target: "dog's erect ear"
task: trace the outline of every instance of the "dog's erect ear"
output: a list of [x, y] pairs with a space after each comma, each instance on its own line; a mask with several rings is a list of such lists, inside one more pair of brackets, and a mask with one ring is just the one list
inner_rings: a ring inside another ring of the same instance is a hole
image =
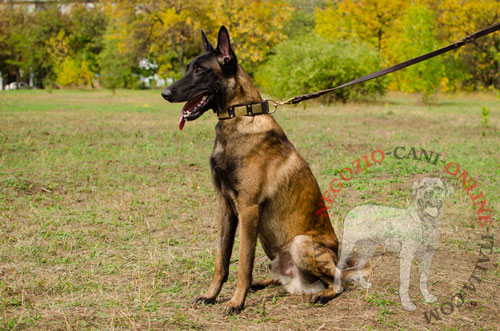
[[218, 54], [218, 58], [219, 63], [223, 66], [230, 66], [236, 64], [236, 57], [231, 47], [230, 42], [229, 34], [227, 30], [224, 26], [221, 26], [218, 35], [218, 42], [216, 50]]
[[201, 34], [203, 45], [204, 52], [206, 53], [214, 50], [214, 48], [210, 43], [207, 38], [203, 30], [201, 30]]

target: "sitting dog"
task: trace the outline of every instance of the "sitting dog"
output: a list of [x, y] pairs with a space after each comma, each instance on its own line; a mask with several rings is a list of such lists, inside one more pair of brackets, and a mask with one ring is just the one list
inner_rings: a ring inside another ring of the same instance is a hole
[[[219, 120], [215, 128], [215, 142], [210, 162], [217, 203], [219, 242], [216, 253], [214, 278], [207, 292], [195, 300], [200, 303], [214, 303], [228, 275], [230, 261], [236, 229], [239, 224], [240, 245], [237, 287], [225, 310], [226, 314], [238, 314], [243, 307], [247, 293], [251, 286], [257, 288], [280, 282], [292, 294], [312, 293], [311, 302], [325, 303], [337, 294], [333, 291], [333, 280], [338, 251], [338, 241], [328, 216], [315, 214], [322, 197], [317, 181], [307, 163], [288, 139], [283, 130], [269, 112], [269, 104], [264, 101], [248, 75], [239, 64], [230, 42], [229, 34], [225, 27], [219, 29], [217, 47], [213, 48], [202, 31], [204, 52], [189, 63], [185, 75], [162, 92], [162, 96], [169, 102], [187, 102], [182, 109], [178, 127], [182, 129], [186, 121], [193, 121], [212, 108]], [[252, 283], [252, 273], [257, 237], [271, 262], [272, 278]]]
[[[356, 248], [358, 256], [355, 266], [348, 268], [353, 276], [352, 269], [365, 271], [377, 245], [381, 245], [387, 249], [399, 253], [400, 267], [400, 277], [399, 292], [402, 305], [406, 310], [412, 311], [417, 308], [411, 301], [408, 294], [411, 265], [414, 258], [418, 257], [420, 261], [419, 269], [421, 293], [427, 303], [435, 302], [437, 298], [428, 291], [427, 284], [432, 258], [435, 248], [439, 242], [444, 200], [453, 193], [453, 187], [445, 184], [441, 179], [426, 177], [415, 182], [412, 188], [415, 198], [414, 203], [407, 209], [394, 208], [369, 204], [356, 207], [349, 212], [344, 221], [341, 255], [335, 273], [335, 290], [341, 293], [342, 287], [340, 281], [346, 262]], [[368, 288], [372, 285], [365, 279], [366, 275], [359, 274], [351, 278], [357, 279], [362, 287]]]

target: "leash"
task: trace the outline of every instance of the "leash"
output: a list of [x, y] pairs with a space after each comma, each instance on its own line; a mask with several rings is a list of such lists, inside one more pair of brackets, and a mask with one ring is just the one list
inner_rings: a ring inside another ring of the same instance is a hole
[[265, 102], [271, 102], [275, 108], [273, 112], [280, 106], [291, 104], [296, 104], [303, 101], [315, 98], [336, 90], [377, 78], [402, 69], [437, 56], [442, 54], [459, 48], [470, 43], [479, 38], [497, 31], [500, 30], [500, 21], [481, 30], [467, 36], [461, 40], [439, 49], [395, 65], [367, 75], [356, 79], [335, 87], [319, 91], [292, 97], [282, 102], [279, 102], [272, 99], [266, 99]]

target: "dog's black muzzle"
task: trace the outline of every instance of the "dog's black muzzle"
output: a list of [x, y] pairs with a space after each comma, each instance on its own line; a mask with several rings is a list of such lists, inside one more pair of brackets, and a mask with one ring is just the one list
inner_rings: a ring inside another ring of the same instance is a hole
[[166, 88], [166, 90], [165, 88], [161, 94], [163, 98], [167, 101], [172, 102], [173, 94], [170, 88]]

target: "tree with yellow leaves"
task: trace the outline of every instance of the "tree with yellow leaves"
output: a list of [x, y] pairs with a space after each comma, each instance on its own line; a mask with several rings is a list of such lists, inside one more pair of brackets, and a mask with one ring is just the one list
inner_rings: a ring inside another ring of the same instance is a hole
[[[442, 0], [439, 5], [439, 20], [441, 27], [441, 38], [448, 42], [454, 42], [472, 33], [488, 26], [500, 20], [500, 2], [493, 0]], [[476, 40], [466, 47], [462, 48], [453, 54], [456, 61], [459, 62], [458, 70], [463, 70], [467, 72], [469, 77], [464, 83], [472, 88], [493, 86], [500, 90], [500, 33], [496, 33]]]
[[345, 39], [352, 37], [357, 37], [362, 40], [371, 44], [381, 50], [386, 48], [385, 43], [388, 31], [391, 29], [395, 20], [402, 12], [409, 2], [404, 0], [394, 0], [390, 1], [382, 0], [341, 0], [327, 2], [326, 8], [317, 8], [315, 12], [316, 32], [320, 35], [326, 38]]
[[[440, 48], [441, 41], [438, 38], [438, 28], [436, 22], [435, 12], [426, 5], [416, 2], [414, 2], [407, 7], [400, 19], [397, 20], [391, 35], [388, 39], [387, 43], [389, 51], [387, 55], [390, 61], [394, 63], [402, 62], [434, 50]], [[438, 89], [444, 74], [443, 57], [435, 57], [395, 73], [393, 76], [400, 90], [407, 92], [415, 92], [419, 93], [424, 103], [431, 102], [431, 97]]]
[[150, 51], [152, 55], [158, 63], [160, 75], [167, 76], [165, 75], [173, 76], [177, 72], [184, 73], [188, 61], [201, 50], [200, 37], [200, 30], [204, 28], [210, 28], [213, 20], [209, 17], [210, 5], [207, 1], [199, 0], [182, 1], [178, 0], [159, 1], [153, 0], [148, 2], [143, 2], [137, 7], [146, 13], [151, 28], [149, 36], [150, 40]]
[[231, 35], [231, 42], [237, 54], [239, 59], [250, 73], [254, 72], [256, 66], [262, 63], [275, 45], [287, 37], [283, 32], [287, 22], [291, 19], [292, 12], [294, 8], [286, 2], [282, 0], [267, 1], [253, 0], [210, 0], [211, 14], [214, 20], [212, 25], [212, 29], [208, 31], [208, 35], [215, 39], [218, 29], [221, 25], [225, 25], [228, 29]]

